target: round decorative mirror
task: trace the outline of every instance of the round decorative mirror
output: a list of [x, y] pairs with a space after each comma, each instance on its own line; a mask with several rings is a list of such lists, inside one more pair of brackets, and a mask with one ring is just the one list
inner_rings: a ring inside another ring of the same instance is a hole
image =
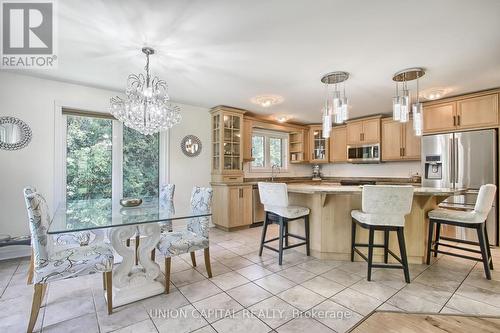
[[5, 116], [0, 118], [0, 149], [9, 150], [14, 150], [21, 149], [27, 146], [31, 140], [32, 134], [30, 127], [26, 123], [16, 117]]
[[191, 135], [187, 135], [182, 139], [181, 144], [181, 149], [184, 154], [189, 157], [193, 157], [197, 156], [201, 153], [202, 145], [201, 141], [197, 136]]

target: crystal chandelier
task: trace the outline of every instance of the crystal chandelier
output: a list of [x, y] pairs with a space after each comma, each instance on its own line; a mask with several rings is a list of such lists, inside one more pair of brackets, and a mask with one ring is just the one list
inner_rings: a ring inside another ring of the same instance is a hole
[[[345, 82], [349, 77], [349, 73], [341, 71], [337, 71], [326, 74], [321, 78], [321, 82], [325, 84], [325, 104], [323, 112], [322, 121], [323, 129], [322, 136], [329, 139], [332, 125], [332, 119], [335, 124], [340, 124], [346, 121], [349, 116], [349, 102], [346, 96], [345, 89]], [[341, 95], [339, 84], [343, 82], [342, 90], [343, 90]], [[333, 92], [329, 92], [329, 88], [333, 85]]]
[[161, 80], [157, 77], [151, 78], [149, 63], [149, 56], [155, 53], [154, 49], [145, 46], [142, 50], [146, 57], [145, 75], [141, 74], [130, 74], [127, 81], [127, 88], [125, 92], [126, 98], [114, 97], [110, 99], [110, 113], [126, 126], [135, 130], [145, 135], [150, 135], [170, 128], [179, 123], [181, 119], [180, 108], [171, 104], [169, 96], [167, 92], [167, 85], [165, 81]]
[[[417, 88], [416, 103], [411, 107], [413, 115], [413, 125], [416, 135], [422, 135], [423, 119], [423, 109], [422, 105], [419, 101], [419, 92], [418, 79], [424, 75], [425, 73], [424, 69], [420, 68], [410, 68], [395, 73], [392, 80], [396, 82], [396, 95], [393, 99], [393, 119], [402, 123], [405, 123], [409, 121], [409, 115], [411, 103], [411, 95], [407, 85], [408, 81], [417, 80]], [[400, 96], [399, 89], [400, 83], [402, 87]]]

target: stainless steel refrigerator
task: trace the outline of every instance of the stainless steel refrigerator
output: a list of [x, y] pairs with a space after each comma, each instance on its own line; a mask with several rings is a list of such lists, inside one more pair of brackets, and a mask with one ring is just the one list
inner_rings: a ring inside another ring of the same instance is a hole
[[[422, 141], [422, 166], [423, 172], [422, 185], [432, 187], [467, 188], [467, 194], [449, 198], [439, 205], [446, 208], [465, 210], [473, 209], [476, 201], [479, 188], [484, 184], [494, 184], [498, 186], [497, 179], [497, 134], [496, 130], [473, 131], [423, 136]], [[486, 222], [491, 245], [498, 245], [499, 237], [497, 212], [498, 200], [498, 195]], [[463, 230], [466, 228], [449, 228], [448, 233], [454, 233], [453, 237], [473, 241], [477, 241], [475, 230]]]

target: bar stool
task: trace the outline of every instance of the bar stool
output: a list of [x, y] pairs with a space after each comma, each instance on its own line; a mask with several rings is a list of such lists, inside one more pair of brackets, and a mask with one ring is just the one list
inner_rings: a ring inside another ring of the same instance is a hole
[[[413, 196], [413, 186], [364, 185], [362, 193], [362, 211], [356, 210], [351, 211], [352, 221], [351, 248], [351, 261], [354, 261], [354, 254], [356, 253], [362, 257], [368, 264], [367, 280], [371, 282], [371, 274], [372, 268], [390, 268], [403, 269], [406, 283], [410, 283], [410, 278], [404, 236], [404, 230], [405, 216], [411, 212]], [[397, 231], [401, 259], [389, 249], [389, 231]], [[356, 225], [369, 230], [369, 239], [368, 244], [356, 243], [355, 239], [356, 235]], [[373, 264], [373, 248], [384, 248], [384, 264]], [[374, 231], [384, 231], [384, 244], [374, 244]], [[401, 264], [402, 265], [388, 264], [388, 253]], [[368, 257], [356, 248], [359, 247], [368, 247]]]
[[[279, 265], [282, 265], [283, 254], [283, 250], [305, 245], [307, 257], [310, 255], [309, 230], [309, 217], [310, 209], [305, 207], [295, 206], [290, 206], [288, 202], [288, 196], [287, 185], [284, 183], [273, 183], [259, 182], [258, 185], [260, 198], [261, 202], [264, 206], [265, 214], [265, 220], [263, 225], [259, 256], [262, 256], [263, 249], [264, 247], [279, 253]], [[289, 233], [288, 230], [288, 223], [300, 219], [304, 219], [305, 227], [305, 237]], [[279, 237], [266, 240], [267, 226], [274, 223], [279, 225]], [[289, 245], [288, 236], [305, 241], [295, 244]], [[279, 239], [279, 245], [278, 249], [272, 247], [265, 244]], [[283, 239], [285, 242], [285, 246], [283, 246]]]
[[[439, 253], [476, 261], [482, 261], [487, 280], [491, 280], [491, 274], [490, 269], [493, 270], [493, 264], [486, 225], [486, 220], [494, 202], [496, 190], [496, 185], [488, 184], [480, 187], [477, 200], [473, 211], [463, 211], [440, 208], [433, 210], [428, 213], [429, 221], [429, 225], [427, 247], [427, 254], [426, 263], [430, 265], [430, 257], [432, 251], [435, 258]], [[478, 242], [474, 242], [465, 240], [448, 237], [440, 237], [440, 231], [442, 223], [443, 224], [473, 229], [477, 230]], [[480, 254], [482, 258], [478, 258], [460, 254], [439, 250], [439, 245], [474, 253]], [[440, 242], [440, 240], [450, 241], [465, 244], [479, 246], [480, 250], [472, 249]], [[436, 236], [433, 242], [434, 223], [436, 226]]]

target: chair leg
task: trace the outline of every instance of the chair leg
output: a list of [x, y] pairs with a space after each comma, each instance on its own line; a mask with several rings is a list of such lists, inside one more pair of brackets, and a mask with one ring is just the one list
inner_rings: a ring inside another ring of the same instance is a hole
[[34, 327], [36, 323], [38, 315], [42, 301], [43, 295], [44, 284], [38, 283], [34, 285], [34, 292], [31, 311], [30, 318], [28, 326], [27, 331], [29, 333], [33, 332]]
[[171, 257], [165, 257], [165, 293], [168, 294], [169, 294], [170, 288], [170, 280], [171, 262]]
[[27, 283], [29, 285], [33, 283], [34, 269], [34, 257], [33, 248], [32, 251], [30, 259], [30, 262], [28, 270]]
[[106, 290], [107, 286], [106, 288], [106, 273], [104, 272], [102, 273], [103, 281], [103, 290]]
[[306, 255], [309, 256], [310, 256], [310, 234], [309, 219], [309, 215], [308, 215], [304, 217], [305, 229], [306, 247]]
[[353, 219], [352, 221], [351, 230], [351, 262], [354, 262], [354, 257], [355, 253], [354, 249], [355, 247], [356, 229], [356, 224]]
[[190, 255], [193, 267], [196, 267], [196, 263], [195, 252], [193, 251], [194, 252], [190, 252]]
[[441, 225], [441, 223], [436, 223], [436, 232], [434, 248], [434, 257], [437, 257], [438, 251], [437, 253], [439, 244], [438, 243], [440, 239]]
[[282, 217], [280, 217], [279, 220], [279, 260], [279, 265], [282, 265], [283, 253], [283, 244], [284, 226], [284, 222]]
[[368, 254], [368, 267], [367, 280], [370, 281], [371, 281], [371, 276], [373, 259], [373, 255], [374, 235], [374, 229], [370, 227], [369, 232]]
[[404, 234], [404, 229], [403, 227], [399, 227], [397, 231], [398, 240], [400, 249], [401, 260], [402, 260], [405, 279], [406, 283], [410, 283], [410, 277], [408, 263], [406, 249]]
[[138, 251], [140, 239], [140, 235], [137, 234], [135, 237], [135, 265], [138, 265]]
[[495, 269], [494, 268], [493, 265], [493, 261], [492, 259], [490, 246], [487, 229], [486, 224], [485, 222], [484, 224], [484, 231], [486, 246], [488, 256], [489, 260], [489, 265], [491, 270]]
[[434, 223], [435, 222], [431, 219], [429, 219], [428, 232], [427, 244], [426, 263], [428, 266], [430, 263], [431, 251], [433, 239]]
[[488, 253], [486, 248], [487, 246], [485, 238], [484, 229], [484, 223], [479, 225], [478, 224], [477, 229], [478, 239], [482, 257], [482, 260], [486, 277], [489, 280], [491, 280], [491, 274], [490, 270]]
[[268, 223], [268, 215], [266, 211], [265, 214], [265, 218], [262, 231], [260, 247], [259, 252], [259, 256], [262, 256], [264, 242], [265, 242], [266, 235]]
[[154, 263], [155, 259], [155, 250], [154, 248], [151, 252], [151, 259]]
[[384, 232], [384, 263], [388, 264], [388, 258], [389, 240], [389, 232], [390, 231], [386, 230]]
[[204, 251], [204, 257], [205, 265], [208, 277], [211, 278], [212, 278], [212, 274], [210, 258], [209, 248], [205, 248]]
[[288, 223], [285, 223], [284, 226], [284, 231], [285, 243], [285, 247], [288, 247], [289, 243], [288, 230]]
[[112, 314], [113, 308], [112, 297], [112, 271], [107, 271], [109, 272], [105, 272], [106, 285], [107, 305], [108, 315]]

